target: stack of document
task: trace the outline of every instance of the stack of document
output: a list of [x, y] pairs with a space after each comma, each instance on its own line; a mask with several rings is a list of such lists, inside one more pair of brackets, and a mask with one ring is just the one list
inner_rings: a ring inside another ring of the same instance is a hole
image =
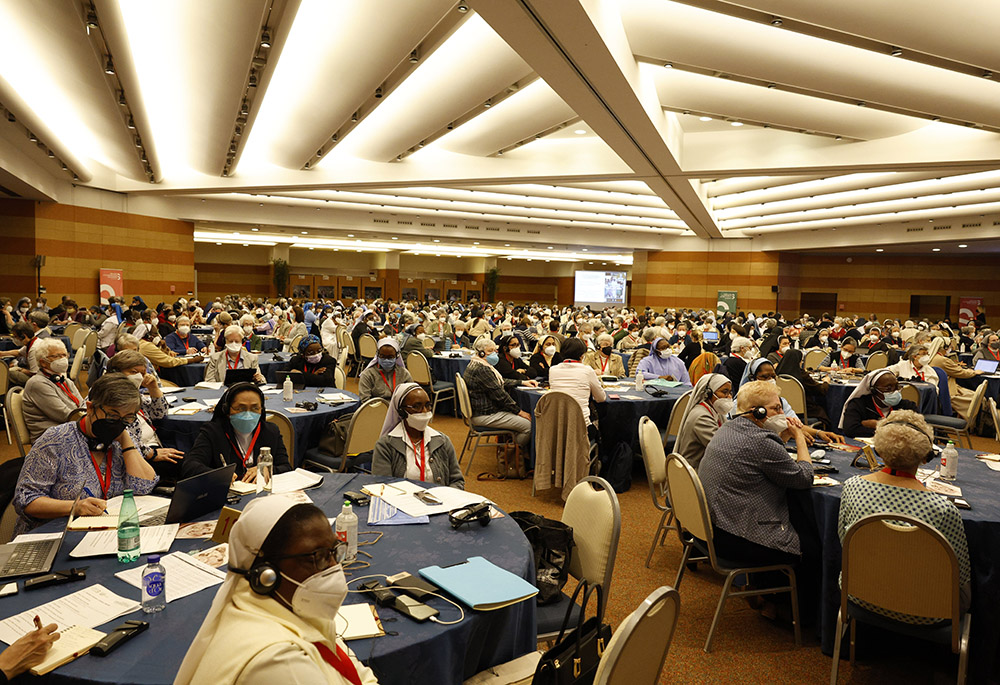
[[[95, 584], [42, 605], [15, 615], [0, 622], [0, 640], [9, 645], [27, 633], [35, 630], [34, 617], [38, 616], [44, 626], [55, 622], [60, 632], [74, 625], [92, 628], [109, 622], [120, 616], [139, 610], [140, 606], [138, 602], [117, 595], [100, 584]], [[141, 575], [143, 567], [134, 569]]]
[[[70, 553], [70, 557], [77, 558], [117, 554], [118, 548], [117, 529], [93, 531], [86, 534], [80, 542]], [[140, 555], [168, 552], [177, 534], [179, 523], [163, 525], [144, 527], [140, 529]]]
[[194, 402], [186, 403], [177, 407], [173, 407], [168, 410], [168, 415], [193, 415], [209, 409], [208, 405], [197, 401]]
[[384, 636], [384, 631], [373, 606], [366, 603], [342, 605], [335, 618], [336, 634], [345, 640], [361, 639]]
[[355, 400], [352, 397], [343, 393], [334, 392], [332, 393], [321, 393], [317, 395], [317, 398], [326, 402], [334, 403], [341, 402], [350, 402]]
[[[482, 496], [446, 486], [428, 488], [424, 485], [405, 481], [367, 485], [364, 490], [369, 494], [383, 499], [388, 504], [413, 517], [426, 516], [446, 513], [458, 508], [490, 501]], [[416, 497], [416, 493], [425, 493], [438, 500], [442, 504], [427, 504]]]
[[372, 496], [370, 503], [368, 521], [368, 525], [400, 525], [429, 523], [429, 516], [411, 516], [388, 504], [380, 497]]
[[200, 381], [193, 387], [203, 389], [219, 390], [223, 387], [224, 383], [220, 381], [213, 382], [205, 381]]

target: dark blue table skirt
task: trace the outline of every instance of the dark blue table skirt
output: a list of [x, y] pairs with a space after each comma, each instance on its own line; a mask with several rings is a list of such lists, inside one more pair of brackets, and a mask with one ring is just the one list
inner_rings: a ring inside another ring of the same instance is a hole
[[[834, 431], [842, 433], [838, 426], [844, 408], [850, 395], [857, 387], [856, 383], [839, 384], [832, 381], [824, 398], [827, 414], [830, 418]], [[920, 393], [920, 402], [918, 408], [921, 414], [936, 414], [940, 413], [937, 405], [938, 399], [936, 387], [930, 383], [913, 383]]]
[[467, 355], [456, 358], [438, 355], [433, 355], [429, 361], [432, 375], [435, 381], [444, 381], [454, 383], [456, 374], [463, 375], [466, 368], [470, 362], [471, 357]]
[[[972, 510], [961, 510], [969, 549], [972, 574], [972, 618], [969, 683], [1000, 682], [1000, 585], [1000, 501], [996, 496], [1000, 483], [1000, 472], [994, 472], [974, 457], [977, 451], [959, 449], [959, 467], [956, 485], [962, 488], [964, 497], [972, 506]], [[832, 654], [840, 599], [839, 578], [842, 550], [837, 530], [842, 487], [813, 487], [811, 493], [822, 545], [822, 566], [820, 620], [819, 627], [823, 653]], [[869, 470], [850, 467], [854, 454], [829, 450], [827, 455], [840, 472], [831, 476], [842, 483], [853, 476], [866, 474]], [[932, 462], [927, 468], [936, 468], [939, 464]]]
[[[0, 351], [7, 351], [16, 349], [20, 346], [15, 345], [12, 338], [8, 336], [0, 337]], [[62, 341], [66, 348], [71, 358], [73, 353], [70, 339], [68, 337], [60, 335], [54, 335], [52, 336]]]
[[[448, 627], [428, 622], [419, 625], [390, 608], [377, 608], [386, 631], [399, 634], [348, 643], [360, 659], [373, 669], [381, 683], [427, 683], [458, 684], [475, 673], [535, 649], [535, 602], [531, 600], [498, 611], [474, 612], [466, 608], [466, 620]], [[449, 565], [478, 555], [534, 583], [534, 569], [530, 547], [517, 525], [508, 517], [493, 520], [489, 527], [467, 527], [455, 532], [444, 515], [433, 516], [427, 525], [367, 527], [367, 508], [359, 509], [359, 531], [373, 530], [385, 533], [377, 544], [361, 548], [372, 555], [371, 567], [353, 572], [354, 578], [373, 573], [391, 575], [405, 570], [416, 575], [419, 569], [431, 565]], [[161, 613], [148, 615], [136, 612], [99, 627], [104, 633], [127, 619], [148, 620], [151, 629], [119, 648], [110, 658], [83, 656], [45, 676], [37, 682], [68, 683], [171, 683], [218, 590], [217, 586], [171, 603]], [[5, 618], [99, 582], [117, 595], [139, 599], [139, 590], [114, 577], [117, 571], [142, 565], [142, 561], [120, 566], [113, 556], [74, 560], [68, 556], [84, 533], [68, 533], [53, 568], [89, 565], [87, 581], [18, 594], [0, 602], [0, 617]], [[359, 490], [365, 483], [388, 480], [364, 475], [326, 474], [323, 486], [307, 491], [311, 499], [331, 517], [339, 513], [344, 489]], [[440, 619], [447, 621], [458, 619], [458, 610], [440, 599], [430, 598], [427, 603], [440, 611]], [[194, 551], [215, 545], [208, 540], [176, 540], [171, 551]], [[55, 532], [66, 526], [63, 518], [40, 527], [37, 532]], [[348, 594], [347, 604], [368, 601], [361, 594]], [[245, 496], [236, 507], [242, 509], [250, 499]], [[238, 648], [240, 636], [234, 636], [234, 648]]]
[[1000, 376], [977, 376], [966, 379], [957, 379], [958, 384], [971, 390], [977, 389], [980, 384], [984, 382], [988, 384], [985, 397], [994, 399], [1000, 401]]
[[[203, 361], [202, 363], [188, 364], [170, 368], [162, 368], [158, 372], [162, 379], [168, 380], [181, 387], [193, 386], [204, 380], [206, 365]], [[281, 362], [274, 361], [272, 352], [264, 352], [258, 356], [258, 364], [261, 371], [268, 383], [275, 383], [277, 372], [288, 368], [290, 354], [282, 354], [285, 361]]]
[[[299, 402], [308, 401], [316, 402], [318, 387], [295, 392], [292, 402], [285, 403], [279, 395], [265, 395], [265, 409], [278, 410], [290, 419], [295, 431], [295, 445], [294, 466], [301, 465], [306, 451], [317, 445], [327, 424], [337, 417], [354, 411], [359, 405], [356, 394], [327, 387], [325, 392], [341, 392], [352, 397], [356, 401], [335, 405], [319, 404], [316, 410], [302, 413], [283, 411]], [[191, 448], [202, 424], [212, 418], [212, 411], [203, 411], [193, 415], [170, 415], [156, 422], [159, 437], [163, 444], [185, 452]], [[178, 397], [173, 406], [180, 406], [185, 403], [182, 397], [189, 397], [214, 404], [222, 394], [223, 390], [187, 388], [173, 395]]]

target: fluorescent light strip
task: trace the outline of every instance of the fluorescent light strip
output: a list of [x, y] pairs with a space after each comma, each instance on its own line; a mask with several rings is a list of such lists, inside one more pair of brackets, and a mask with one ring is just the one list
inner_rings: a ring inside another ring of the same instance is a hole
[[738, 229], [726, 229], [727, 232], [738, 232], [743, 235], [753, 235], [771, 232], [843, 227], [886, 223], [897, 224], [920, 220], [936, 221], [942, 218], [1000, 213], [1000, 202], [961, 206], [956, 208], [940, 208], [867, 215], [833, 220], [803, 221], [780, 224], [752, 226]]

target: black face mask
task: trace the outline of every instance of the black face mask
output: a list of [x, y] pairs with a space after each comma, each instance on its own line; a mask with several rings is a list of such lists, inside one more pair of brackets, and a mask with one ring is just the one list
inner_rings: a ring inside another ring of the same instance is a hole
[[601, 347], [601, 351], [603, 355], [608, 356], [613, 352], [613, 347], [609, 346]]
[[125, 422], [120, 419], [103, 418], [94, 420], [90, 425], [91, 430], [98, 444], [105, 447], [115, 440], [122, 432], [126, 426]]

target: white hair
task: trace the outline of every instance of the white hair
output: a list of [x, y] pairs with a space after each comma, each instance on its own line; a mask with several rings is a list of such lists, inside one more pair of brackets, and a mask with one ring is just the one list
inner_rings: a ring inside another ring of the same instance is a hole
[[494, 340], [485, 335], [479, 337], [475, 342], [473, 346], [476, 351], [489, 354], [489, 350], [498, 348]]
[[255, 320], [253, 316], [249, 314], [246, 314], [240, 317], [239, 322], [241, 326], [249, 324], [254, 326]]
[[38, 372], [40, 370], [38, 362], [39, 358], [47, 358], [54, 352], [67, 352], [66, 348], [64, 344], [59, 338], [52, 337], [40, 338], [32, 345], [28, 355], [29, 369], [34, 372]]
[[234, 333], [239, 335], [241, 339], [245, 336], [243, 330], [240, 326], [234, 325], [229, 325], [225, 330], [224, 335], [224, 339], [228, 339], [229, 335]]
[[751, 347], [753, 343], [748, 337], [738, 336], [731, 342], [731, 352], [736, 353]]

